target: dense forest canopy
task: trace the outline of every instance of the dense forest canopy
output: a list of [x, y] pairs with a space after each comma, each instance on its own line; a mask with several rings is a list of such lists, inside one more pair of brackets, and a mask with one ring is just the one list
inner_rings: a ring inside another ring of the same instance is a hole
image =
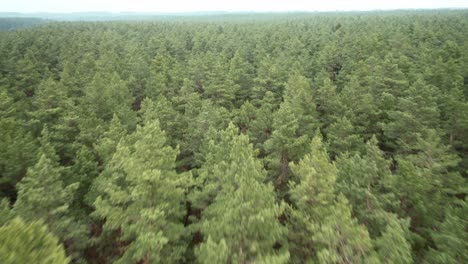
[[0, 255], [3, 263], [248, 263], [468, 263], [467, 202], [468, 146], [468, 11], [463, 10], [333, 13], [241, 14], [198, 16], [170, 16], [136, 21], [109, 21], [53, 22], [37, 25], [40, 20], [0, 19], [0, 28], [7, 29], [37, 24], [33, 27], [0, 31]]

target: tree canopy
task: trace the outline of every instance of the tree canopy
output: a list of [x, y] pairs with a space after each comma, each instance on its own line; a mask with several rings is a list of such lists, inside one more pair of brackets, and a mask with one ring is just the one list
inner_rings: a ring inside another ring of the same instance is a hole
[[414, 10], [334, 13], [271, 13], [143, 17], [122, 21], [82, 21], [66, 22], [32, 19], [0, 19], [0, 263], [422, 263], [467, 263], [468, 122], [468, 12], [464, 10]]

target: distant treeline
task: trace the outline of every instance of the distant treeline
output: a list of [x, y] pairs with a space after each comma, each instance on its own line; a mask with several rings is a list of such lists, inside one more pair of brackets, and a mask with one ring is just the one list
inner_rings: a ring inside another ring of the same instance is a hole
[[37, 25], [51, 22], [50, 20], [46, 20], [41, 18], [33, 18], [27, 17], [29, 18], [17, 17], [0, 17], [0, 30], [4, 31], [5, 30], [12, 30], [20, 28], [25, 28]]

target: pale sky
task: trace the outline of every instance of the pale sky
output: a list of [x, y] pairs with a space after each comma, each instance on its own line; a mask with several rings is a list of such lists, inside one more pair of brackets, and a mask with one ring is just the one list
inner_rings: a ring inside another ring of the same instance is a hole
[[345, 11], [358, 10], [371, 10], [402, 9], [425, 8], [429, 9], [442, 8], [468, 8], [468, 0], [285, 0], [281, 1], [277, 0], [235, 0], [231, 1], [217, 0], [102, 0], [0, 0], [0, 12], [82, 12], [97, 11], [120, 12], [182, 12], [205, 11], [314, 11], [330, 11], [341, 10]]

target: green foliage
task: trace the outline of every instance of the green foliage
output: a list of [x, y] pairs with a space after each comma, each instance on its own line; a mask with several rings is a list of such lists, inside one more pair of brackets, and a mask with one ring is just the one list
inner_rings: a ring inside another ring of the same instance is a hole
[[226, 242], [223, 238], [219, 243], [215, 243], [211, 238], [212, 237], [208, 237], [207, 241], [204, 243], [203, 247], [200, 248], [198, 252], [198, 258], [200, 263], [204, 263], [208, 264], [215, 263], [228, 263], [229, 257], [229, 250], [227, 246]]
[[384, 230], [382, 234], [375, 242], [379, 258], [381, 263], [413, 263], [411, 252], [411, 246], [407, 239], [409, 232], [408, 228], [410, 222], [398, 220], [394, 215], [386, 215], [387, 225]]
[[144, 127], [138, 126], [136, 132], [128, 136], [118, 144], [115, 153], [96, 182], [99, 195], [94, 203], [96, 209], [94, 215], [105, 220], [104, 228], [111, 230], [120, 230], [122, 235], [118, 239], [127, 242], [124, 253], [118, 261], [122, 263], [137, 262], [141, 260], [158, 262], [175, 261], [183, 256], [184, 247], [181, 240], [184, 234], [184, 228], [182, 223], [184, 194], [187, 183], [187, 176], [175, 173], [175, 158], [177, 154], [177, 150], [167, 146], [164, 132], [160, 130], [158, 121], [145, 122]]
[[59, 243], [57, 238], [47, 231], [47, 228], [40, 222], [25, 223], [21, 218], [15, 218], [4, 225], [0, 227], [0, 257], [5, 264], [24, 263], [53, 263], [62, 264], [69, 263], [70, 259], [66, 257], [63, 247]]
[[334, 200], [335, 194], [335, 186], [337, 170], [334, 164], [330, 163], [327, 153], [320, 137], [316, 135], [311, 142], [309, 153], [302, 158], [298, 164], [292, 164], [291, 169], [293, 173], [297, 178], [298, 184], [292, 184], [290, 191], [292, 200], [297, 208], [302, 211], [302, 213], [307, 214], [309, 219], [319, 222], [323, 216], [327, 214]]
[[289, 167], [289, 162], [298, 160], [304, 153], [306, 148], [308, 137], [305, 135], [299, 135], [299, 119], [289, 104], [283, 103], [274, 115], [273, 124], [273, 131], [271, 136], [265, 143], [265, 150], [267, 154], [267, 167], [275, 174], [273, 174], [275, 185], [281, 189], [286, 185], [289, 179], [290, 170]]
[[0, 121], [0, 174], [1, 175], [0, 182], [0, 195], [3, 197], [9, 197], [14, 196], [13, 189], [17, 182], [19, 182], [25, 175], [28, 167], [34, 164], [36, 160], [35, 155], [37, 145], [33, 137], [21, 125], [18, 121], [8, 118], [2, 118]]
[[429, 253], [428, 260], [429, 263], [462, 263], [468, 261], [468, 256], [467, 252], [468, 246], [467, 240], [468, 238], [468, 233], [466, 229], [467, 224], [466, 215], [468, 206], [466, 200], [459, 203], [461, 204], [448, 208], [446, 218], [441, 224], [439, 232], [434, 232], [432, 235], [435, 242], [436, 249], [432, 249]]
[[[466, 10], [403, 11], [320, 14], [313, 13], [158, 16], [120, 15], [127, 21], [75, 22], [65, 23], [49, 21], [41, 26], [0, 32], [0, 225], [27, 230], [39, 220], [59, 240], [73, 263], [271, 263], [466, 263], [466, 204], [468, 165], [468, 52]], [[11, 27], [11, 19], [0, 19], [0, 28]], [[26, 223], [12, 224], [20, 216]]]
[[357, 130], [349, 120], [344, 116], [333, 123], [328, 127], [327, 131], [328, 131], [327, 135], [328, 149], [331, 156], [336, 157], [342, 154], [348, 153], [352, 154], [355, 153], [359, 153], [362, 149], [363, 145], [363, 141], [362, 137]]
[[38, 128], [32, 131], [37, 131], [36, 133], [42, 130], [42, 126], [47, 125], [50, 127], [58, 124], [63, 115], [70, 109], [71, 103], [67, 97], [65, 89], [59, 83], [54, 81], [53, 79], [49, 78], [49, 79], [42, 81], [39, 85], [36, 93], [34, 97], [34, 111], [31, 113], [32, 117], [32, 124]]
[[372, 246], [372, 242], [365, 226], [359, 225], [356, 219], [352, 218], [351, 213], [351, 208], [348, 202], [344, 196], [340, 195], [330, 214], [323, 221], [314, 237], [317, 244], [317, 258], [320, 263], [374, 263], [378, 261]]
[[291, 200], [294, 206], [290, 213], [290, 222], [288, 227], [289, 231], [290, 250], [294, 263], [298, 263], [304, 260], [309, 261], [316, 258], [315, 236], [320, 226], [323, 222], [325, 216], [329, 215], [333, 209], [335, 195], [336, 167], [330, 162], [325, 148], [320, 137], [316, 135], [311, 142], [308, 154], [303, 157], [298, 164], [291, 164], [291, 168], [295, 177], [297, 178], [297, 183], [292, 183], [289, 191]]
[[116, 148], [121, 139], [127, 134], [126, 128], [122, 125], [118, 116], [114, 115], [109, 125], [109, 127], [97, 141], [94, 147], [105, 165], [109, 161], [116, 150]]
[[[272, 260], [287, 260], [286, 252], [278, 252], [272, 247], [283, 239], [285, 231], [277, 219], [281, 212], [281, 208], [275, 203], [273, 186], [264, 183], [266, 176], [265, 172], [262, 168], [261, 162], [254, 157], [254, 152], [245, 135], [236, 136], [237, 132], [232, 123], [224, 134], [227, 145], [223, 145], [217, 150], [209, 151], [220, 155], [211, 156], [202, 167], [200, 178], [206, 182], [208, 177], [218, 178], [218, 187], [207, 185], [202, 190], [211, 192], [200, 196], [213, 199], [203, 211], [199, 225], [201, 233], [209, 240], [201, 244], [197, 252], [198, 259], [202, 262], [204, 258], [213, 254], [212, 250], [220, 247], [225, 251], [220, 255], [229, 262], [240, 263], [266, 257]], [[212, 141], [210, 147], [216, 148]]]
[[133, 102], [133, 98], [129, 90], [125, 81], [121, 79], [116, 72], [106, 73], [97, 72], [91, 82], [86, 88], [85, 92], [84, 103], [96, 116], [105, 121], [110, 121], [112, 118], [114, 113], [121, 119], [123, 124], [130, 128], [134, 125], [136, 119], [135, 114], [131, 109], [131, 106]]
[[318, 116], [321, 126], [325, 129], [336, 121], [336, 120], [341, 114], [344, 109], [342, 105], [339, 100], [338, 94], [336, 90], [336, 87], [330, 78], [325, 78], [321, 84], [319, 80], [318, 86], [319, 86], [316, 92], [316, 100]]
[[2, 199], [0, 202], [0, 226], [2, 226], [8, 222], [13, 216], [13, 215], [10, 209], [10, 205], [8, 200], [6, 199]]
[[405, 92], [405, 96], [398, 99], [396, 107], [397, 110], [388, 112], [390, 122], [383, 127], [385, 136], [389, 139], [385, 142], [394, 148], [398, 148], [399, 152], [412, 151], [412, 144], [416, 142], [418, 136], [424, 136], [428, 128], [437, 128], [439, 117], [439, 112], [436, 100], [436, 97], [438, 92], [435, 87], [425, 84], [422, 80], [418, 80]]
[[366, 143], [363, 155], [357, 154], [352, 156], [346, 155], [338, 157], [336, 164], [338, 168], [338, 172], [337, 189], [344, 194], [353, 206], [353, 214], [361, 223], [366, 225], [370, 233], [373, 238], [377, 236], [383, 231], [387, 221], [385, 211], [394, 211], [398, 206], [398, 201], [395, 195], [391, 191], [394, 184], [394, 179], [390, 169], [390, 162], [385, 159], [383, 152], [379, 149], [377, 139], [374, 137]]
[[319, 126], [317, 118], [316, 106], [314, 100], [313, 93], [310, 82], [307, 78], [296, 72], [290, 76], [286, 85], [283, 95], [283, 104], [287, 104], [291, 109], [295, 115], [298, 119], [299, 125], [297, 133], [300, 135], [305, 135], [312, 137]]

